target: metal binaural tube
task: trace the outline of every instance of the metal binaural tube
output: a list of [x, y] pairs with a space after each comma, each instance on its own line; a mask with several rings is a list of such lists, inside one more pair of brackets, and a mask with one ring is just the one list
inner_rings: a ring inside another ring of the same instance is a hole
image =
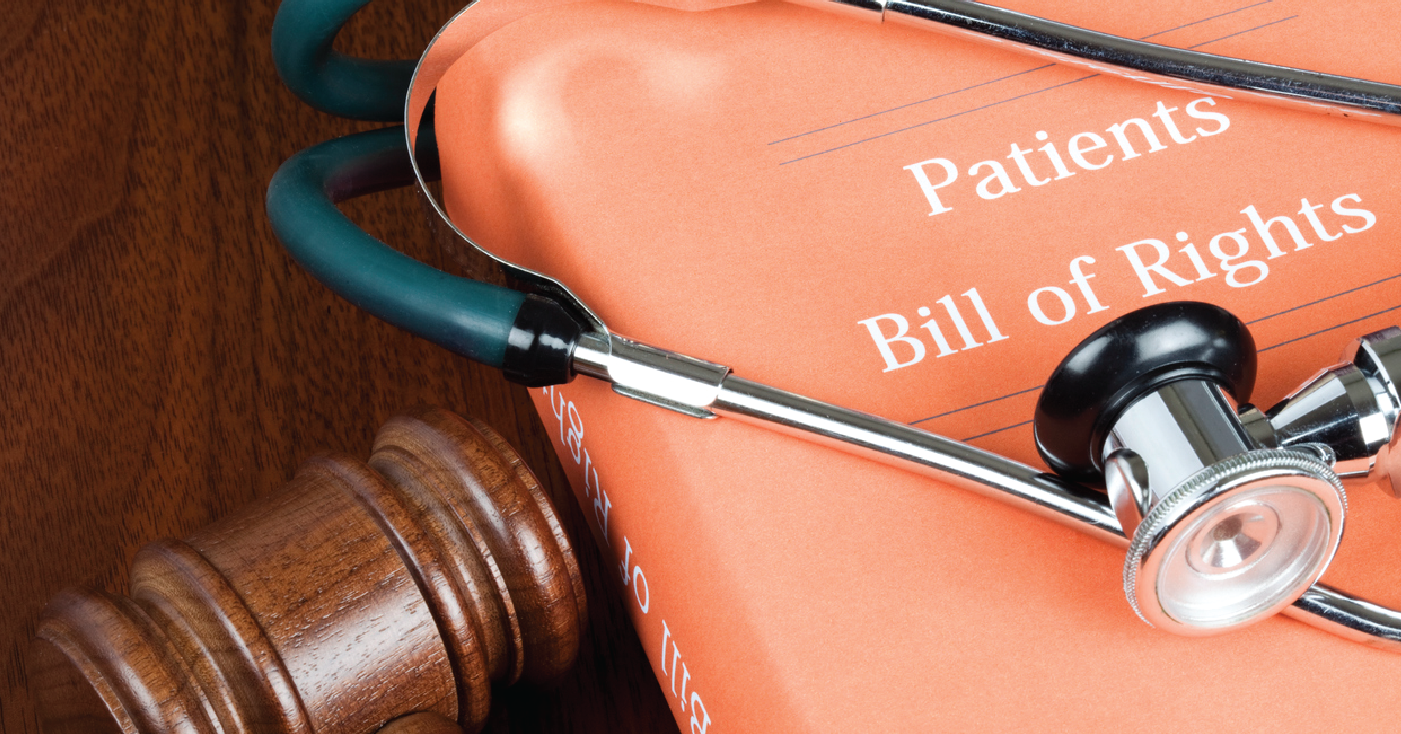
[[698, 418], [730, 417], [945, 481], [1067, 524], [1108, 541], [1124, 545], [1124, 535], [1104, 494], [1059, 476], [924, 430], [863, 412], [845, 408], [735, 376], [727, 367], [663, 350], [612, 334], [585, 334], [574, 353], [575, 371], [610, 383], [616, 393]]
[[[1075, 482], [998, 455], [897, 422], [823, 402], [735, 376], [727, 368], [644, 345], [613, 334], [591, 332], [582, 339], [574, 355], [576, 371], [612, 384], [616, 392], [693, 416], [704, 413], [738, 419], [922, 474], [1058, 521], [1120, 547], [1128, 544], [1106, 495]], [[1401, 613], [1317, 584], [1285, 610], [1292, 617], [1345, 638], [1385, 649], [1401, 651]], [[714, 399], [705, 405], [685, 404], [699, 394], [713, 391]]]
[[764, 425], [820, 444], [831, 445], [849, 453], [893, 465], [964, 488], [1069, 525], [1078, 530], [1122, 545], [1125, 538], [1105, 495], [1058, 476], [984, 450], [898, 422], [821, 402], [731, 375], [724, 379], [714, 409], [718, 414]]
[[1401, 613], [1383, 606], [1362, 600], [1322, 584], [1315, 584], [1282, 613], [1303, 622], [1352, 641], [1392, 652], [1401, 652]]
[[1052, 58], [1058, 62], [1158, 85], [1227, 97], [1239, 96], [1392, 125], [1401, 125], [1401, 86], [1173, 48], [1112, 35], [966, 0], [795, 0], [801, 4], [826, 10], [915, 26]]

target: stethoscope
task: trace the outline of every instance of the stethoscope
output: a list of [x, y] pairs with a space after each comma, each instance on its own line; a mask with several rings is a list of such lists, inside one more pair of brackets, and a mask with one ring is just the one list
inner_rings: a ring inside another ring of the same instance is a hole
[[[303, 151], [284, 163], [271, 182], [267, 203], [274, 230], [295, 259], [332, 290], [380, 318], [486, 365], [527, 386], [563, 384], [579, 374], [608, 382], [617, 393], [699, 419], [737, 418], [938, 478], [1129, 547], [1124, 568], [1125, 595], [1136, 614], [1155, 627], [1186, 635], [1212, 634], [1242, 627], [1281, 611], [1342, 636], [1389, 649], [1401, 649], [1401, 613], [1317, 584], [1339, 545], [1347, 514], [1343, 479], [1371, 479], [1401, 496], [1401, 329], [1366, 334], [1346, 347], [1342, 358], [1267, 411], [1248, 404], [1255, 377], [1257, 350], [1242, 321], [1217, 306], [1187, 302], [1158, 304], [1121, 316], [1085, 339], [1061, 363], [1041, 391], [1034, 422], [1038, 450], [1055, 474], [919, 429], [741, 378], [725, 366], [640, 343], [616, 334], [562, 282], [495, 256], [455, 229], [426, 184], [437, 176], [431, 97], [454, 24], [446, 25], [418, 63], [353, 60], [330, 49], [337, 31], [367, 0], [284, 0], [273, 29], [274, 55], [283, 78], [300, 97], [322, 109], [358, 119], [409, 120], [407, 132], [392, 128], [331, 140]], [[1010, 41], [1056, 60], [1172, 87], [1244, 94], [1335, 114], [1387, 122], [1401, 121], [1401, 87], [1156, 46], [962, 0], [797, 0], [802, 4], [877, 20], [894, 20], [1004, 43]], [[452, 276], [406, 257], [366, 234], [336, 210], [336, 201], [415, 182], [459, 240], [516, 284], [516, 289]]]

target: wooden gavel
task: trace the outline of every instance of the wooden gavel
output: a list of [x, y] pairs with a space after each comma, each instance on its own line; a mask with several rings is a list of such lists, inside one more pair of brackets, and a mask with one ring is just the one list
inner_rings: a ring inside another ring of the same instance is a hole
[[29, 665], [31, 687], [45, 732], [103, 732], [417, 734], [478, 730], [487, 719], [493, 683], [548, 680], [562, 674], [575, 659], [586, 618], [585, 594], [577, 561], [544, 491], [513, 449], [488, 426], [429, 407], [391, 420], [379, 432], [368, 464], [343, 455], [309, 460], [286, 487], [184, 539], [160, 541], [142, 548], [132, 564], [129, 598], [81, 588], [64, 590], [51, 602], [40, 622]]

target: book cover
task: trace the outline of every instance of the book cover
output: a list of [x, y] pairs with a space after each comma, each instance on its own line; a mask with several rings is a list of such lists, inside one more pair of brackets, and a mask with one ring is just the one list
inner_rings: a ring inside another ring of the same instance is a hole
[[[564, 280], [620, 335], [731, 366], [739, 376], [908, 423], [1036, 464], [1030, 421], [1040, 386], [1068, 349], [1112, 318], [1150, 303], [1195, 299], [1228, 307], [1249, 324], [1261, 352], [1255, 402], [1268, 405], [1336, 358], [1350, 338], [1401, 321], [1401, 201], [1391, 163], [1401, 133], [1392, 128], [1137, 82], [897, 25], [878, 25], [768, 1], [692, 11], [642, 4], [589, 2], [538, 8], [465, 43], [436, 86], [445, 201], [455, 224], [496, 253]], [[1123, 550], [927, 478], [729, 420], [699, 421], [620, 397], [584, 377], [534, 394], [579, 499], [631, 596], [634, 621], [683, 732], [994, 731], [1387, 731], [1401, 706], [1401, 656], [1350, 643], [1281, 616], [1223, 637], [1180, 639], [1142, 624], [1122, 596]], [[1016, 0], [1006, 6], [1086, 27], [1164, 44], [1385, 81], [1398, 80], [1396, 26], [1383, 2], [1350, 3], [1345, 20], [1329, 2], [1188, 0], [1139, 6]], [[1401, 605], [1393, 544], [1401, 507], [1373, 486], [1352, 488], [1347, 533], [1325, 582], [1382, 603]]]

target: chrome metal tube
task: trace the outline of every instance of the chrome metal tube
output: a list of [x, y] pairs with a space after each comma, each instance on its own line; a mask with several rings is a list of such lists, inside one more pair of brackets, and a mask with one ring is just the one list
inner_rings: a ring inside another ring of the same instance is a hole
[[1194, 474], [1225, 459], [1249, 452], [1255, 447], [1220, 387], [1204, 380], [1183, 380], [1166, 385], [1136, 400], [1119, 415], [1102, 449], [1105, 458], [1119, 449], [1144, 457], [1150, 508]]
[[732, 375], [728, 367], [661, 350], [617, 335], [594, 333], [583, 336], [574, 353], [575, 372], [609, 382], [616, 393], [698, 418], [731, 417], [933, 477], [1065, 523], [1080, 530], [1124, 546], [1124, 535], [1104, 494], [1058, 476], [981, 449], [889, 419], [833, 405]]
[[862, 12], [870, 17], [922, 27], [1046, 56], [1058, 62], [1154, 84], [1228, 97], [1242, 96], [1392, 125], [1401, 125], [1401, 86], [1220, 56], [1129, 39], [965, 0], [828, 0], [798, 0], [803, 4], [845, 13]]
[[1401, 613], [1355, 597], [1322, 584], [1316, 584], [1283, 612], [1298, 620], [1347, 639], [1391, 652], [1401, 652]]
[[[925, 475], [1060, 522], [1121, 547], [1128, 544], [1105, 494], [999, 455], [898, 422], [820, 401], [735, 376], [727, 367], [673, 353], [610, 334], [593, 332], [582, 339], [574, 355], [576, 372], [611, 383], [615, 392], [698, 418], [731, 417]], [[1389, 650], [1401, 651], [1401, 614], [1317, 583], [1286, 611], [1291, 617], [1349, 639]]]
[[848, 452], [926, 475], [1071, 525], [1076, 529], [1122, 545], [1125, 538], [1105, 495], [1060, 477], [1001, 456], [905, 424], [833, 405], [731, 375], [724, 379], [714, 409], [718, 415], [734, 417], [799, 436], [810, 441], [834, 446]]

